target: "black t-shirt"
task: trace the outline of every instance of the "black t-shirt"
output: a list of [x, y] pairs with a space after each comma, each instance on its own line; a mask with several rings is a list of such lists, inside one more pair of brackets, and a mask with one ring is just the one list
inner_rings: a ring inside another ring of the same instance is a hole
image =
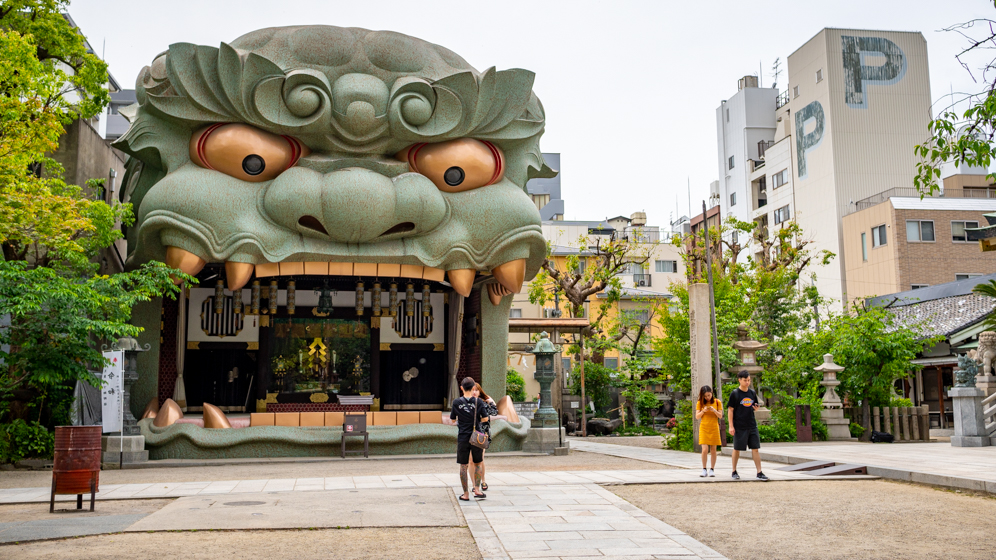
[[742, 391], [738, 388], [731, 392], [728, 402], [728, 408], [733, 408], [733, 426], [735, 430], [747, 430], [756, 428], [756, 423], [753, 406], [757, 403], [757, 396], [754, 390], [750, 389]]
[[458, 441], [469, 441], [476, 425], [475, 415], [479, 419], [487, 416], [487, 406], [485, 402], [478, 398], [473, 398], [459, 397], [453, 401], [450, 417], [451, 420], [456, 420], [458, 428]]

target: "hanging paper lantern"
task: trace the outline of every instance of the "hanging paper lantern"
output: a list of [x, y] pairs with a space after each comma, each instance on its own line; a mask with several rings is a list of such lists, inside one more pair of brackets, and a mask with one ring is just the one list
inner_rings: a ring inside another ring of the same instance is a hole
[[398, 299], [398, 292], [396, 283], [391, 283], [389, 290], [389, 314], [392, 318], [397, 316]]
[[241, 288], [233, 291], [233, 312], [238, 315], [240, 315], [243, 313], [242, 290]]
[[372, 295], [372, 315], [376, 317], [381, 317], [381, 285], [378, 281], [373, 284]]
[[406, 316], [411, 317], [414, 315], [414, 285], [408, 282], [406, 290], [406, 298], [405, 302]]
[[259, 315], [260, 310], [261, 296], [261, 290], [260, 283], [258, 280], [253, 282], [251, 292], [251, 315]]
[[276, 280], [272, 280], [270, 284], [268, 303], [269, 305], [269, 313], [272, 315], [276, 314], [277, 310], [278, 296], [278, 283]]
[[224, 303], [225, 298], [224, 291], [224, 281], [219, 279], [216, 283], [215, 293], [214, 300], [214, 311], [217, 315], [223, 313], [224, 309]]
[[287, 300], [286, 305], [288, 314], [292, 315], [295, 313], [296, 305], [296, 282], [292, 280], [288, 282], [287, 291]]
[[357, 282], [356, 289], [356, 301], [355, 305], [356, 311], [357, 316], [362, 316], [364, 309], [364, 282]]

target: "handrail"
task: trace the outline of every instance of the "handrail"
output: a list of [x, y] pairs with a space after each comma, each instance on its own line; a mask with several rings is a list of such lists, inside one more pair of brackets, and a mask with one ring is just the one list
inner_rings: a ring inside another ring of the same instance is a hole
[[990, 403], [994, 401], [996, 401], [996, 392], [982, 400], [982, 404], [985, 405]]

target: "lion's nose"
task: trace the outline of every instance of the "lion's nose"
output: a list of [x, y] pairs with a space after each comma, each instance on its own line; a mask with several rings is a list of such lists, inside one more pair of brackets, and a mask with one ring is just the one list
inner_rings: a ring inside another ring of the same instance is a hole
[[440, 224], [446, 213], [446, 203], [438, 189], [425, 177], [410, 172], [391, 179], [370, 170], [354, 167], [323, 174], [306, 168], [292, 168], [280, 175], [270, 186], [265, 196], [264, 205], [268, 215], [286, 227], [312, 237], [322, 237], [349, 243], [368, 243], [411, 236], [430, 231]]

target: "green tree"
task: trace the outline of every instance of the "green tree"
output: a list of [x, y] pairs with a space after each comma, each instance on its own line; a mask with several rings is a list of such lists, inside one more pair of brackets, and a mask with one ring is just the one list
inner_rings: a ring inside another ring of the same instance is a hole
[[[941, 175], [940, 166], [948, 161], [959, 166], [964, 164], [989, 169], [993, 160], [993, 142], [996, 135], [996, 61], [991, 53], [996, 47], [996, 19], [978, 18], [948, 27], [944, 31], [959, 35], [965, 40], [964, 47], [955, 58], [970, 74], [974, 82], [980, 86], [978, 90], [959, 94], [959, 99], [931, 121], [928, 126], [930, 137], [922, 144], [916, 146], [915, 152], [919, 159], [913, 184], [922, 195], [931, 195], [940, 189], [938, 182]], [[967, 108], [959, 114], [953, 107], [959, 103], [967, 104]], [[990, 174], [990, 180], [996, 180], [996, 175]]]
[[[989, 282], [980, 284], [974, 287], [972, 291], [977, 294], [987, 296], [996, 300], [996, 280], [990, 280]], [[986, 317], [986, 329], [996, 329], [996, 309]]]
[[506, 376], [506, 394], [515, 402], [524, 402], [527, 398], [525, 390], [525, 381], [519, 372], [513, 368], [508, 368]]

